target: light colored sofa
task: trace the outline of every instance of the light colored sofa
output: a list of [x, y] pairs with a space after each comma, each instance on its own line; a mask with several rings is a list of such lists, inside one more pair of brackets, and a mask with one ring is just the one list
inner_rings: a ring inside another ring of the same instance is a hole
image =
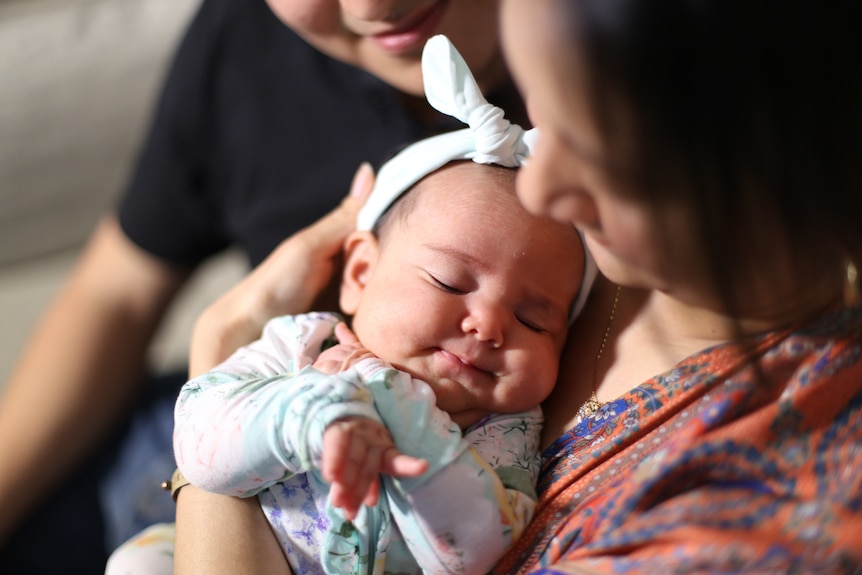
[[[200, 0], [0, 0], [0, 387], [4, 383], [14, 360], [47, 301], [61, 284], [81, 246], [102, 212], [110, 208], [125, 185], [135, 155], [143, 137], [166, 65], [184, 28]], [[181, 299], [154, 349], [153, 360], [159, 367], [184, 361], [189, 328], [197, 311], [240, 276], [242, 265], [234, 254], [209, 265]]]

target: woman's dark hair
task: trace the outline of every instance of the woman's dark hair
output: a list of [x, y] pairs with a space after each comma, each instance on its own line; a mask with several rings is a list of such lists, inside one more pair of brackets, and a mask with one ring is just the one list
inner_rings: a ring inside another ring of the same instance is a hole
[[[770, 238], [745, 234], [773, 218], [787, 241], [811, 257], [819, 253], [858, 258], [862, 253], [862, 41], [862, 6], [855, 0], [818, 1], [744, 0], [560, 0], [558, 4], [566, 12], [571, 48], [586, 71], [590, 102], [609, 149], [633, 149], [637, 156], [625, 159], [639, 185], [637, 193], [649, 194], [659, 206], [681, 201], [694, 211], [703, 246], [717, 282], [730, 281], [739, 270], [734, 260], [753, 249], [768, 253]], [[619, 146], [621, 138], [634, 137], [634, 146]]]

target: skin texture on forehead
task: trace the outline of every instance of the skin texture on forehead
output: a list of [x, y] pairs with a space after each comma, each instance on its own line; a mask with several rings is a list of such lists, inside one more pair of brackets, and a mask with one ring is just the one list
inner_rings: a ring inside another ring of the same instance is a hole
[[439, 186], [446, 186], [437, 175], [444, 171], [452, 168], [469, 178], [477, 178], [483, 184], [493, 179], [500, 192], [509, 196], [505, 201], [514, 200], [516, 196], [514, 192], [516, 174], [516, 170], [494, 165], [484, 165], [477, 171], [470, 168], [479, 166], [468, 160], [452, 161], [431, 173], [424, 176], [410, 188], [401, 194], [382, 215], [376, 228], [376, 232], [381, 242], [385, 241], [393, 221], [403, 221], [407, 219], [419, 203], [419, 198], [426, 189], [431, 194]]
[[[352, 328], [366, 349], [396, 367], [428, 382], [436, 392], [438, 407], [450, 413], [459, 425], [467, 425], [489, 412], [517, 412], [532, 407], [545, 398], [555, 383], [560, 353], [566, 337], [569, 311], [583, 277], [583, 251], [577, 231], [567, 225], [528, 214], [519, 203], [513, 189], [514, 171], [465, 161], [453, 163], [425, 178], [411, 212], [395, 219], [387, 239], [377, 242], [369, 232], [356, 232], [349, 241], [341, 297], [342, 310], [353, 317]], [[453, 370], [453, 364], [475, 366]]]
[[435, 34], [446, 34], [465, 59], [485, 93], [502, 85], [507, 75], [500, 48], [498, 28], [499, 0], [266, 0], [272, 11], [289, 27], [319, 50], [334, 58], [366, 70], [406, 93], [422, 97], [421, 54], [425, 39]]

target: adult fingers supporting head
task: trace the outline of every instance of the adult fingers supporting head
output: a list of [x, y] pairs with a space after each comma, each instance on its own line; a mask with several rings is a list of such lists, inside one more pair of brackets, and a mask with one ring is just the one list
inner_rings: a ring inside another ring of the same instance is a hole
[[369, 163], [363, 162], [357, 170], [352, 181], [348, 198], [353, 198], [357, 200], [360, 206], [366, 201], [373, 187], [375, 180], [373, 170]]
[[349, 193], [338, 206], [316, 222], [298, 233], [306, 247], [309, 257], [332, 257], [341, 252], [343, 243], [347, 236], [356, 229], [356, 217], [374, 185], [375, 178], [371, 166], [367, 163], [362, 163], [354, 176]]
[[[374, 175], [370, 165], [364, 164], [357, 170], [349, 195], [334, 209], [316, 222], [285, 239], [246, 279], [208, 308], [215, 317], [217, 326], [226, 326], [223, 330], [218, 330], [216, 340], [223, 337], [232, 340], [228, 348], [217, 356], [220, 361], [240, 346], [258, 337], [265, 322], [280, 314], [306, 312], [325, 288], [335, 272], [344, 241], [355, 228], [356, 216], [374, 184]], [[238, 338], [230, 332], [238, 325], [245, 327]]]

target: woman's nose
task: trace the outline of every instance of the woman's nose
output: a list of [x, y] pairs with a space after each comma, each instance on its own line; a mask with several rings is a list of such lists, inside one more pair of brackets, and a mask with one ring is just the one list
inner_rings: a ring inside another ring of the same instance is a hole
[[471, 307], [462, 322], [462, 330], [466, 333], [475, 336], [480, 342], [488, 343], [494, 348], [500, 348], [504, 343], [504, 323], [501, 311], [493, 305], [487, 304], [478, 304]]
[[[582, 227], [596, 227], [598, 220], [598, 214], [595, 202], [583, 179], [582, 168], [559, 152], [557, 143], [550, 141], [545, 143], [540, 139], [529, 163], [520, 169], [517, 176], [516, 185], [518, 196], [523, 206], [532, 213], [553, 218], [559, 221], [572, 223]], [[560, 166], [566, 166], [565, 170], [561, 170]]]

